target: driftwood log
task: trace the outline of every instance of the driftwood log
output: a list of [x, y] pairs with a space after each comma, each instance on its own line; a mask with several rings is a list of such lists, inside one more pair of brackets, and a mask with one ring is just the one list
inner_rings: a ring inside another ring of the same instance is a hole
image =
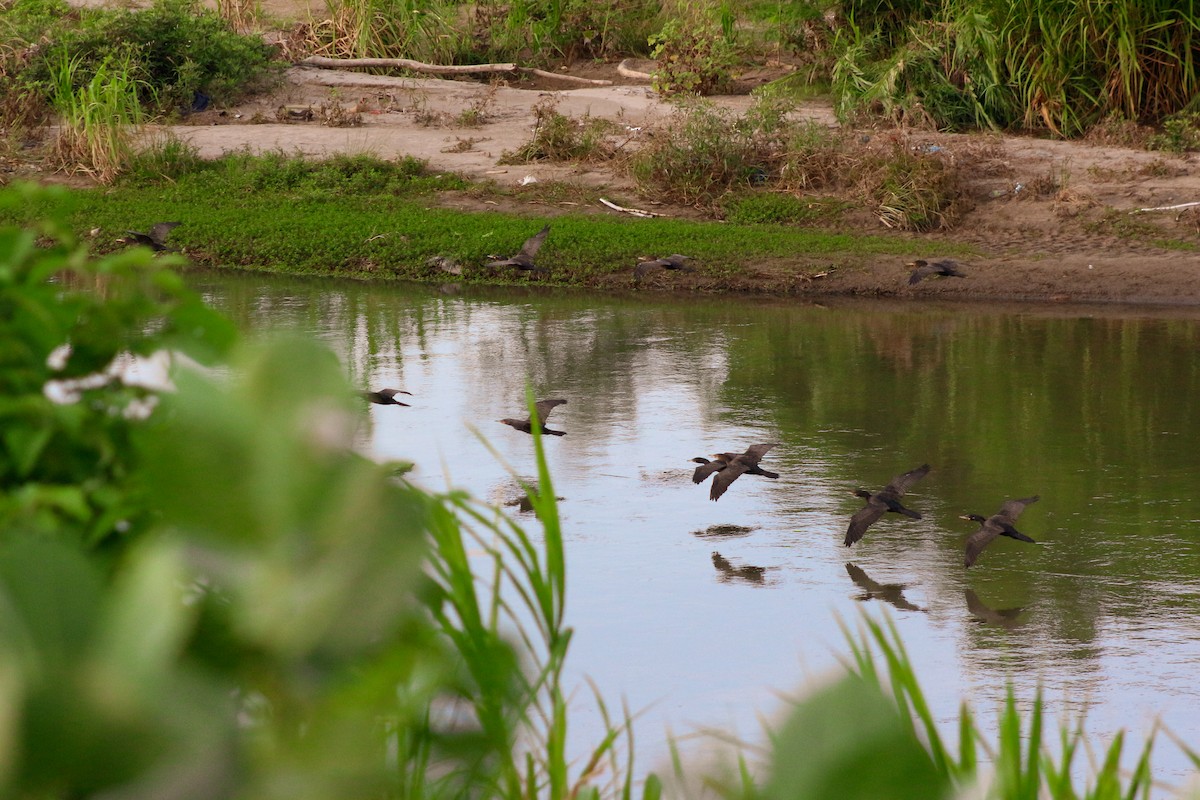
[[509, 73], [524, 71], [545, 78], [580, 84], [602, 86], [612, 85], [613, 81], [583, 78], [526, 67], [521, 67], [512, 63], [496, 63], [472, 65], [441, 65], [400, 58], [361, 58], [341, 59], [318, 56], [311, 56], [299, 61], [299, 65], [335, 69], [346, 69], [370, 67], [399, 68], [432, 74]]

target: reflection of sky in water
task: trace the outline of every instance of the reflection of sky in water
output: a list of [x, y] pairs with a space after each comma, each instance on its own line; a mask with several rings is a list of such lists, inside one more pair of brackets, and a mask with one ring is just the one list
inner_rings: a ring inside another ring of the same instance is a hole
[[[413, 408], [372, 407], [362, 446], [375, 457], [415, 460], [417, 480], [432, 489], [459, 488], [499, 503], [516, 495], [512, 478], [476, 434], [484, 436], [518, 476], [536, 475], [531, 438], [496, 422], [523, 415], [526, 379], [539, 397], [568, 397], [549, 422], [569, 435], [545, 441], [568, 542], [568, 620], [575, 630], [568, 681], [580, 683], [571, 724], [581, 743], [595, 733], [592, 701], [580, 678], [590, 675], [613, 706], [622, 696], [636, 712], [641, 765], [667, 756], [660, 731], [715, 727], [756, 739], [760, 715], [777, 713], [779, 695], [832, 668], [849, 652], [838, 619], [853, 623], [860, 610], [892, 613], [940, 721], [951, 723], [964, 696], [985, 721], [994, 719], [1008, 678], [1027, 699], [1041, 686], [1052, 718], [1088, 709], [1088, 730], [1106, 737], [1127, 726], [1138, 743], [1156, 714], [1192, 744], [1200, 744], [1200, 718], [1189, 712], [1200, 649], [1200, 551], [1195, 534], [1194, 477], [1200, 470], [1189, 401], [1200, 380], [1194, 357], [1200, 330], [1184, 311], [1175, 318], [1005, 315], [984, 309], [870, 305], [794, 307], [735, 301], [634, 301], [492, 293], [474, 299], [392, 287], [230, 277], [209, 288], [224, 308], [251, 327], [298, 327], [317, 334], [341, 355], [356, 386], [413, 391]], [[840, 544], [860, 484], [871, 490], [927, 459], [935, 470], [906, 496], [922, 521], [886, 516], [850, 552]], [[717, 504], [690, 481], [691, 457], [768, 441], [783, 443], [763, 459], [779, 480], [743, 475]], [[1041, 493], [1017, 524], [1040, 545], [999, 539], [968, 574], [961, 566], [962, 542], [976, 527], [956, 517], [970, 511], [990, 516], [1005, 498]], [[1163, 742], [1154, 759], [1163, 777], [1179, 776], [1185, 761]], [[904, 584], [901, 603], [885, 591], [863, 586]], [[706, 536], [719, 524], [750, 529]]]

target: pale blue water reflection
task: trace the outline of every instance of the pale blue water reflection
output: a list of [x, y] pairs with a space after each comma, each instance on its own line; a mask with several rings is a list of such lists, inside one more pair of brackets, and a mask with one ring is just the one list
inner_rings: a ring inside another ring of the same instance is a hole
[[[1105, 737], [1123, 726], [1143, 734], [1157, 715], [1193, 745], [1200, 745], [1200, 714], [1193, 712], [1200, 649], [1199, 420], [1191, 401], [1200, 389], [1200, 314], [1184, 310], [1042, 309], [834, 302], [823, 305], [734, 299], [605, 298], [512, 291], [445, 294], [423, 288], [229, 276], [196, 278], [211, 299], [251, 329], [294, 328], [314, 333], [332, 345], [359, 387], [401, 387], [414, 393], [413, 408], [372, 407], [362, 446], [377, 457], [416, 460], [418, 480], [435, 490], [453, 486], [502, 504], [516, 495], [512, 477], [474, 432], [484, 435], [518, 475], [534, 475], [531, 439], [496, 420], [522, 415], [526, 380], [540, 397], [569, 398], [551, 420], [569, 435], [546, 441], [567, 537], [573, 678], [589, 675], [611, 700], [624, 696], [636, 711], [642, 759], [665, 756], [661, 732], [713, 725], [755, 739], [761, 715], [777, 712], [778, 695], [833, 667], [847, 650], [838, 619], [853, 621], [861, 608], [892, 613], [941, 720], [951, 721], [963, 696], [987, 719], [1000, 704], [1006, 678], [1027, 698], [1040, 685], [1055, 712], [1088, 711], [1088, 730]], [[876, 491], [894, 475], [928, 461], [934, 470], [905, 497], [923, 520], [884, 518], [851, 551], [840, 544], [860, 486]], [[779, 480], [743, 475], [717, 504], [690, 481], [691, 457], [768, 441], [781, 442], [762, 462]], [[976, 528], [959, 514], [993, 514], [1005, 498], [1041, 494], [1017, 525], [1039, 545], [999, 539], [969, 572], [962, 568], [962, 542]], [[576, 699], [575, 734], [587, 737], [592, 704], [586, 689]], [[1155, 758], [1165, 775], [1181, 775], [1185, 761], [1165, 746]]]

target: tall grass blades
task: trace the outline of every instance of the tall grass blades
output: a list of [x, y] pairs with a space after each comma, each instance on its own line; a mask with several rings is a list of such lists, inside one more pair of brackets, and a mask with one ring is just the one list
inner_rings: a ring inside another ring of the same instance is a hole
[[862, 12], [867, 3], [852, 3], [846, 12], [848, 24], [837, 35], [838, 60], [832, 74], [840, 111], [868, 110], [908, 118], [919, 108], [938, 127], [959, 128], [981, 125], [1049, 131], [1057, 135], [1076, 136], [1111, 113], [1142, 122], [1155, 122], [1186, 107], [1200, 88], [1200, 8], [1167, 0], [1116, 0], [1100, 3], [1072, 0], [951, 0], [937, 7], [930, 4], [897, 5], [882, 16]]
[[328, 0], [327, 18], [312, 19], [296, 28], [288, 43], [288, 49], [329, 57], [358, 58], [367, 57], [390, 58], [407, 58], [435, 63], [451, 63], [464, 48], [462, 28], [456, 24], [459, 9], [453, 4], [439, 0]]
[[[1028, 706], [1018, 702], [1010, 685], [998, 718], [994, 744], [980, 727], [966, 703], [960, 709], [957, 748], [945, 739], [926, 700], [899, 635], [890, 619], [880, 622], [863, 615], [857, 633], [844, 628], [852, 653], [850, 668], [856, 680], [861, 680], [872, 690], [887, 694], [914, 742], [920, 742], [941, 777], [961, 793], [1012, 800], [1051, 798], [1058, 800], [1106, 800], [1110, 798], [1150, 798], [1152, 789], [1161, 797], [1163, 787], [1152, 785], [1151, 753], [1157, 737], [1157, 729], [1150, 730], [1131, 770], [1121, 768], [1121, 758], [1126, 736], [1118, 732], [1098, 758], [1091, 750], [1080, 720], [1059, 724], [1056, 737], [1046, 722], [1046, 711], [1039, 692]], [[1075, 763], [1081, 750], [1088, 753], [1090, 763], [1086, 769]], [[991, 768], [986, 774], [979, 769], [981, 760], [989, 762]], [[969, 788], [982, 783], [981, 792]]]
[[[538, 485], [525, 487], [542, 530], [540, 545], [528, 532], [496, 510], [455, 492], [444, 497], [444, 505], [435, 506], [430, 530], [433, 550], [430, 566], [437, 588], [428, 606], [460, 659], [466, 674], [462, 699], [470, 708], [469, 718], [486, 742], [489, 758], [471, 780], [504, 797], [561, 800], [582, 795], [616, 796], [631, 778], [632, 763], [627, 768], [617, 763], [615, 747], [630, 725], [628, 712], [623, 723], [612, 722], [598, 692], [595, 696], [607, 729], [574, 774], [567, 749], [567, 706], [560, 680], [572, 632], [565, 624], [566, 574], [563, 541], [556, 500], [540, 433], [533, 436], [538, 472]], [[429, 748], [415, 748], [408, 769], [420, 768]]]
[[60, 168], [70, 173], [86, 173], [102, 183], [111, 183], [133, 157], [132, 141], [144, 118], [138, 95], [139, 83], [133, 78], [129, 59], [105, 59], [87, 83], [77, 88], [75, 82], [79, 62], [64, 55], [55, 68], [52, 105], [59, 116], [59, 129], [53, 148], [52, 158]]

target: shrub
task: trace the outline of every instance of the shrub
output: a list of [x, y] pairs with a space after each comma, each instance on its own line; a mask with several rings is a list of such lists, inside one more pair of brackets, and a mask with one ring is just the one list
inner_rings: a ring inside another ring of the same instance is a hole
[[514, 164], [541, 161], [600, 161], [610, 159], [615, 153], [615, 148], [609, 140], [609, 135], [614, 129], [614, 124], [605, 119], [586, 117], [576, 120], [557, 111], [557, 99], [550, 97], [533, 106], [535, 123], [531, 139], [515, 151], [503, 153], [498, 163]]
[[657, 62], [653, 83], [654, 90], [667, 96], [684, 95], [710, 95], [724, 90], [731, 81], [731, 70], [734, 60], [733, 50], [719, 23], [701, 14], [689, 13], [681, 17], [671, 18], [658, 33], [650, 37], [651, 55]]
[[87, 85], [105, 63], [128, 63], [131, 77], [138, 83], [140, 100], [145, 106], [170, 111], [187, 110], [202, 102], [227, 103], [245, 93], [264, 87], [276, 73], [277, 64], [272, 63], [272, 49], [258, 37], [235, 34], [225, 21], [193, 0], [160, 0], [145, 10], [93, 10], [81, 13], [80, 19], [72, 25], [65, 20], [49, 32], [50, 42], [30, 67], [26, 80], [50, 87], [54, 72], [65, 57], [78, 63], [75, 86]]
[[1191, 151], [1200, 150], [1200, 112], [1181, 112], [1163, 120], [1160, 132], [1149, 137], [1147, 144], [1147, 149], [1181, 153]]
[[743, 118], [703, 102], [683, 106], [664, 124], [652, 131], [649, 140], [630, 158], [629, 171], [641, 190], [659, 199], [701, 207], [713, 207], [721, 196], [734, 189], [763, 185], [777, 178], [784, 151], [787, 129], [782, 113], [773, 106], [761, 105]]
[[960, 177], [954, 166], [934, 153], [915, 151], [903, 143], [898, 143], [890, 149], [875, 151], [866, 158], [861, 167], [861, 191], [870, 202], [876, 216], [885, 226], [902, 230], [925, 231], [949, 225], [957, 214], [962, 197]]
[[[229, 323], [208, 310], [165, 266], [170, 260], [152, 259], [145, 249], [129, 250], [89, 263], [85, 250], [57, 224], [45, 223], [39, 231], [52, 244], [35, 248], [36, 230], [0, 227], [0, 340], [8, 344], [0, 352], [0, 429], [0, 530], [44, 533], [91, 546], [133, 536], [148, 520], [135, 490], [139, 457], [130, 444], [148, 408], [152, 408], [154, 391], [121, 380], [120, 360], [174, 347], [206, 362], [227, 349], [234, 335]], [[0, 206], [30, 213], [62, 213], [63, 201], [57, 194], [17, 185], [0, 191]]]

